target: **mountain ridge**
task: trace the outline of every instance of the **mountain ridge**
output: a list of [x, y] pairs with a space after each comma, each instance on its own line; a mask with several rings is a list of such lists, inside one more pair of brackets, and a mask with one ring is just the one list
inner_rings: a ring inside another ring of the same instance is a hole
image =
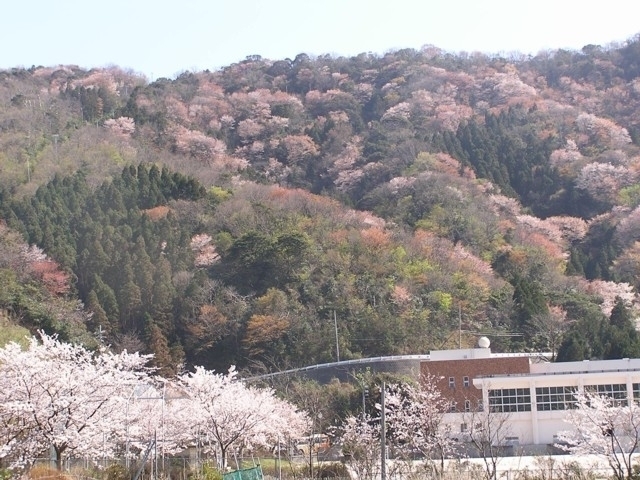
[[[214, 72], [185, 72], [174, 80], [162, 79], [149, 83], [116, 67], [86, 71], [72, 67], [0, 71], [0, 206], [7, 225], [25, 235], [25, 245], [39, 245], [68, 277], [69, 290], [53, 296], [82, 299], [87, 331], [118, 348], [136, 348], [155, 353], [157, 363], [168, 375], [185, 365], [202, 364], [220, 369], [232, 363], [257, 372], [331, 361], [336, 352], [332, 332], [334, 314], [343, 321], [337, 340], [345, 358], [384, 354], [421, 353], [440, 345], [462, 320], [466, 329], [519, 333], [520, 337], [497, 337], [494, 347], [504, 350], [545, 348], [567, 359], [636, 354], [638, 340], [628, 327], [637, 315], [637, 217], [640, 156], [638, 149], [640, 86], [640, 40], [634, 38], [618, 48], [584, 47], [581, 52], [557, 51], [516, 60], [482, 55], [455, 56], [434, 48], [341, 58], [298, 56], [293, 60], [269, 61], [256, 56]], [[37, 315], [22, 305], [23, 325], [38, 328]], [[612, 346], [622, 330], [630, 340], [622, 348]], [[19, 305], [9, 297], [2, 307]]]

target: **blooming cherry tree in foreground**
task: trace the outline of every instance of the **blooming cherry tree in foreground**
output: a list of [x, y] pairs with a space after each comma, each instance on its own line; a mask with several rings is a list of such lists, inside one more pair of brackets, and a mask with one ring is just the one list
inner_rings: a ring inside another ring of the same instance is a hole
[[354, 416], [347, 417], [343, 426], [342, 441], [343, 452], [348, 461], [347, 463], [349, 468], [353, 469], [356, 478], [376, 478], [380, 476], [381, 470], [380, 460], [381, 456], [380, 421], [371, 417], [367, 413], [358, 417]]
[[[429, 470], [429, 474], [441, 475], [444, 470], [444, 460], [454, 452], [458, 443], [452, 437], [449, 424], [443, 422], [444, 416], [449, 409], [450, 403], [441, 393], [436, 384], [436, 378], [430, 375], [424, 375], [418, 385], [388, 385], [385, 389], [385, 419], [386, 443], [400, 456], [410, 460], [413, 454], [417, 453], [425, 459], [425, 468]], [[348, 460], [349, 467], [353, 469], [358, 478], [374, 478], [380, 474], [381, 462], [381, 435], [380, 418], [373, 418], [368, 415], [348, 417], [342, 428], [343, 432], [342, 437], [343, 451]], [[389, 466], [399, 472], [403, 467], [402, 462], [395, 462]]]
[[188, 437], [188, 431], [184, 430], [185, 418], [184, 406], [185, 396], [183, 391], [170, 382], [160, 379], [156, 382], [137, 385], [131, 393], [126, 406], [127, 421], [125, 430], [120, 434], [121, 441], [125, 446], [125, 453], [128, 460], [145, 451], [154, 440], [157, 442], [157, 450], [162, 456], [180, 453], [185, 446], [195, 439]]
[[64, 455], [82, 456], [100, 458], [111, 455], [116, 446], [110, 439], [125, 427], [126, 397], [135, 384], [145, 381], [148, 375], [145, 365], [149, 357], [125, 352], [118, 354], [102, 351], [95, 354], [82, 347], [64, 343], [53, 337], [41, 334], [39, 339], [31, 338], [28, 349], [23, 351], [17, 343], [11, 343], [0, 350], [0, 438], [2, 442], [0, 458], [5, 458], [15, 467], [28, 465], [51, 447], [55, 453], [57, 467], [61, 470]]
[[301, 435], [306, 424], [306, 416], [289, 403], [277, 398], [271, 389], [261, 389], [247, 385], [238, 379], [233, 368], [226, 374], [218, 374], [198, 366], [195, 371], [178, 377], [178, 383], [185, 393], [185, 397], [181, 405], [184, 432], [191, 438], [205, 438], [209, 440], [204, 446], [204, 451], [219, 456], [219, 467], [225, 468], [229, 454], [260, 445], [275, 444], [278, 438], [287, 438]]
[[[457, 443], [452, 437], [449, 424], [443, 422], [444, 415], [449, 410], [451, 402], [443, 397], [436, 385], [436, 378], [430, 375], [424, 375], [417, 386], [407, 386], [402, 389], [394, 389], [387, 396], [388, 411], [387, 416], [387, 421], [401, 449], [419, 452], [427, 461], [427, 465], [435, 470], [444, 471], [444, 460], [455, 451]], [[434, 462], [439, 459], [439, 466]]]
[[626, 399], [614, 399], [609, 396], [587, 391], [577, 394], [575, 409], [569, 410], [566, 420], [573, 428], [558, 433], [557, 440], [557, 446], [577, 455], [598, 455], [604, 457], [610, 465], [617, 480], [631, 479], [635, 478], [632, 460], [634, 454], [640, 443], [640, 407], [635, 401], [629, 404]]
[[145, 366], [151, 356], [124, 353], [116, 354], [104, 350], [94, 353], [80, 346], [65, 343], [41, 333], [40, 338], [31, 338], [26, 350], [12, 342], [0, 350], [0, 458], [15, 468], [30, 466], [38, 458], [53, 449], [58, 469], [62, 468], [64, 458], [68, 456], [101, 459], [115, 455], [117, 450], [124, 448], [127, 454], [144, 451], [155, 441], [162, 456], [175, 453], [195, 443], [219, 458], [221, 467], [225, 467], [228, 454], [261, 445], [274, 445], [277, 440], [300, 436], [307, 423], [306, 416], [289, 403], [276, 397], [272, 390], [249, 386], [238, 379], [233, 368], [225, 376], [198, 367], [193, 373], [182, 375], [174, 381], [150, 376], [150, 369]]
[[489, 408], [479, 407], [463, 414], [463, 421], [467, 428], [464, 434], [468, 443], [476, 450], [477, 454], [482, 460], [484, 467], [484, 476], [486, 480], [497, 480], [498, 476], [498, 465], [503, 457], [503, 449], [508, 437], [512, 435], [511, 427], [512, 423], [510, 412], [503, 411], [499, 408], [490, 406]]

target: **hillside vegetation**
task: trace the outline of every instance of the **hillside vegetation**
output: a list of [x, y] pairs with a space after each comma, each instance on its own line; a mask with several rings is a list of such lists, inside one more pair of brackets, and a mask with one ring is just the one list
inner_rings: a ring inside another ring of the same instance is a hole
[[495, 351], [546, 350], [561, 360], [640, 356], [637, 329], [640, 257], [640, 37], [623, 44], [509, 57], [447, 53], [434, 47], [347, 58], [297, 56], [294, 60], [270, 60], [255, 56], [214, 72], [191, 72], [152, 82], [117, 67], [87, 71], [71, 66], [0, 70], [0, 310], [3, 321], [33, 331], [40, 329], [94, 347], [101, 343], [155, 354], [154, 364], [167, 376], [193, 364], [221, 370], [233, 364], [254, 373], [369, 356], [424, 353], [432, 349], [473, 345], [478, 334], [489, 335]]

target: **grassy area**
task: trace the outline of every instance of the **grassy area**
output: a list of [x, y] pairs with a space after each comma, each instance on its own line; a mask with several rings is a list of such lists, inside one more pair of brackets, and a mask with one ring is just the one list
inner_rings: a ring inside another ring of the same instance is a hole
[[24, 346], [28, 345], [27, 338], [31, 336], [28, 330], [11, 322], [0, 310], [0, 348], [4, 347], [8, 342], [14, 341]]
[[[258, 464], [262, 467], [263, 474], [276, 477], [279, 477], [280, 471], [282, 472], [282, 478], [301, 478], [309, 475], [309, 466], [308, 462], [283, 458], [280, 461], [276, 458], [257, 458], [254, 460], [243, 460], [240, 464], [240, 468], [250, 468]], [[323, 478], [342, 477], [346, 477], [347, 475], [344, 465], [340, 462], [314, 462], [313, 466], [314, 476], [322, 476]]]

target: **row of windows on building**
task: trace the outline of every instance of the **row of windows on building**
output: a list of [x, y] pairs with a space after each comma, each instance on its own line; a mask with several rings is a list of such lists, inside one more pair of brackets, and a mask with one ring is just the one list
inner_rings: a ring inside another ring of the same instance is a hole
[[[489, 409], [495, 412], [526, 412], [532, 410], [531, 393], [530, 388], [516, 388], [512, 389], [502, 389], [488, 390]], [[574, 408], [576, 403], [575, 395], [578, 391], [576, 386], [558, 386], [556, 387], [536, 387], [535, 392], [536, 407], [537, 411], [564, 410]], [[585, 390], [609, 397], [619, 405], [627, 405], [627, 384], [606, 384], [604, 385], [592, 385], [584, 386]], [[636, 401], [640, 401], [640, 383], [633, 383], [633, 397]], [[469, 411], [470, 405], [465, 404], [465, 411]]]

